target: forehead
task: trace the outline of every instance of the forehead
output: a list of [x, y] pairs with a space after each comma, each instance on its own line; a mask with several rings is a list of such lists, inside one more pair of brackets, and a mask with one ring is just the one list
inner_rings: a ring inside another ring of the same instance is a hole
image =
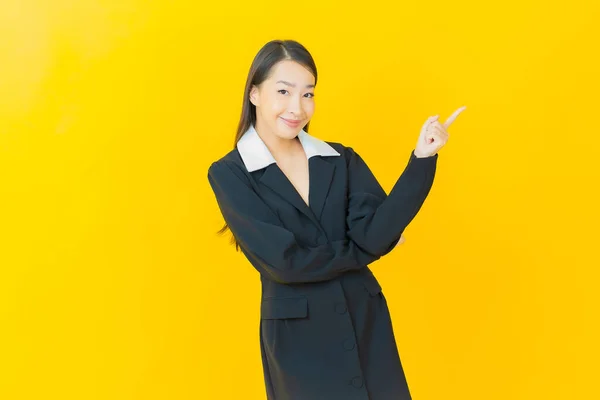
[[269, 79], [274, 83], [280, 80], [283, 80], [303, 87], [315, 83], [315, 79], [311, 71], [302, 65], [292, 60], [285, 60], [279, 62], [273, 66]]

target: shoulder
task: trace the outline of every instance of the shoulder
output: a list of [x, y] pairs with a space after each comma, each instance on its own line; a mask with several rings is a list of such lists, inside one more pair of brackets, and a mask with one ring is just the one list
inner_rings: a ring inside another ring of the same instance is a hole
[[220, 178], [225, 179], [235, 177], [243, 181], [247, 180], [245, 172], [246, 170], [237, 148], [230, 151], [221, 157], [211, 162], [208, 168], [208, 175], [209, 179], [218, 179]]
[[340, 142], [329, 141], [325, 140], [325, 143], [329, 144], [332, 147], [337, 151], [339, 152], [341, 156], [345, 158], [354, 154], [355, 150], [351, 147]]
[[350, 151], [352, 151], [352, 148], [343, 144], [339, 142], [330, 141], [326, 140], [322, 140], [326, 143], [332, 147], [337, 151], [343, 156], [349, 152]]
[[355, 151], [353, 147], [342, 144], [344, 143], [330, 141], [326, 141], [324, 142], [328, 144], [338, 152], [343, 160], [344, 160], [346, 164], [355, 157], [359, 154]]

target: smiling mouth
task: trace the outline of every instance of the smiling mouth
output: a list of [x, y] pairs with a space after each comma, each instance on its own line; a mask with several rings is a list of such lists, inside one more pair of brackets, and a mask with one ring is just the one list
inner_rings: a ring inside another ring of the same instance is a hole
[[293, 125], [299, 125], [302, 120], [291, 120], [283, 118], [281, 119], [288, 124]]

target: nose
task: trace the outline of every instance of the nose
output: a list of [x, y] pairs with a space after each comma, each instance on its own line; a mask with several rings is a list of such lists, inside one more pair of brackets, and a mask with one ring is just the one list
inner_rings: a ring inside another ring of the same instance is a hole
[[288, 105], [288, 112], [292, 113], [293, 114], [297, 117], [301, 115], [303, 110], [302, 107], [302, 103], [300, 98], [296, 97], [292, 97]]

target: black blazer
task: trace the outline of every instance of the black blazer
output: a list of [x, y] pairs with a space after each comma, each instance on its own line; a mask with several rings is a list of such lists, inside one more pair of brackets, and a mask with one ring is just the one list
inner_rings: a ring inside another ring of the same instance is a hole
[[275, 163], [253, 173], [247, 172], [237, 151], [233, 151], [209, 167], [208, 177], [225, 220], [241, 245], [242, 250], [261, 275], [280, 283], [314, 282], [331, 279], [348, 270], [359, 269], [388, 253], [398, 242], [402, 233], [418, 212], [433, 182], [438, 155], [419, 159], [411, 152], [407, 167], [392, 189], [388, 197], [364, 161], [352, 148], [328, 142], [344, 156], [323, 158], [318, 156], [309, 158], [309, 207], [304, 201], [291, 183]]
[[256, 171], [248, 172], [236, 148], [211, 164], [208, 171], [208, 178], [223, 216], [239, 242], [242, 251], [260, 275], [262, 287], [260, 338], [267, 397], [280, 400], [353, 399], [411, 399], [397, 351], [386, 301], [380, 285], [367, 266], [391, 251], [397, 244], [402, 233], [419, 211], [433, 184], [438, 155], [418, 159], [412, 151], [404, 169], [388, 196], [365, 162], [356, 151], [339, 143], [326, 142], [342, 155], [335, 157], [312, 156], [309, 160], [309, 206], [275, 163]]

